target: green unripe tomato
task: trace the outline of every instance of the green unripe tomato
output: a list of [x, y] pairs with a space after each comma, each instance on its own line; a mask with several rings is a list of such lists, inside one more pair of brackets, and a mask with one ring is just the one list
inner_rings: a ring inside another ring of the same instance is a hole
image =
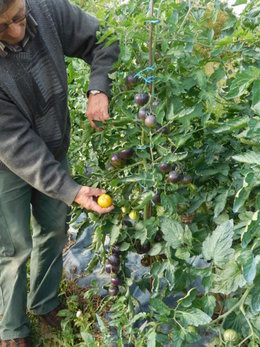
[[221, 346], [220, 339], [218, 337], [214, 338], [214, 339], [210, 341], [209, 346], [210, 347], [217, 347]]
[[127, 208], [124, 206], [122, 207], [121, 208], [122, 213], [125, 213], [123, 214], [127, 213]]
[[189, 332], [194, 334], [195, 332], [196, 334], [196, 328], [195, 327], [190, 325], [190, 326], [187, 327], [187, 329]]
[[137, 211], [133, 210], [129, 213], [129, 217], [130, 219], [135, 221], [136, 220], [139, 218], [139, 213]]
[[224, 331], [223, 336], [225, 342], [231, 342], [235, 343], [238, 342], [238, 334], [235, 330], [231, 329], [228, 329]]

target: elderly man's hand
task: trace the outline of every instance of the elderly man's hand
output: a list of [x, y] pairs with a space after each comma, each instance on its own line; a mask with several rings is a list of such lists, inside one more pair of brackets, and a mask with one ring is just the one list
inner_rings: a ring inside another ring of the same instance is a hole
[[82, 186], [77, 195], [74, 201], [81, 206], [89, 211], [93, 211], [98, 213], [100, 214], [104, 214], [110, 212], [115, 208], [112, 204], [109, 208], [104, 208], [100, 207], [94, 199], [94, 198], [99, 196], [102, 194], [106, 193], [106, 191], [102, 189], [95, 188], [84, 186]]
[[97, 126], [93, 121], [98, 121], [103, 123], [110, 118], [108, 112], [108, 107], [109, 103], [107, 95], [103, 93], [100, 93], [95, 95], [89, 94], [87, 110], [87, 116], [89, 120], [91, 126], [97, 130], [103, 130]]

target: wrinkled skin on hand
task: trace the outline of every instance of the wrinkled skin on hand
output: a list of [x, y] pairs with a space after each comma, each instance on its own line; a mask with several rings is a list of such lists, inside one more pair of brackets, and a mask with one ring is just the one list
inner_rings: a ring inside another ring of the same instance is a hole
[[95, 200], [95, 196], [96, 198], [102, 194], [106, 193], [106, 191], [102, 189], [89, 187], [85, 186], [82, 186], [77, 195], [74, 201], [81, 206], [89, 211], [92, 211], [97, 212], [99, 215], [111, 212], [114, 208], [113, 204], [111, 206], [107, 208], [103, 208], [99, 206]]
[[109, 103], [107, 95], [103, 93], [101, 93], [94, 95], [90, 94], [88, 100], [87, 111], [86, 111], [89, 122], [92, 127], [99, 131], [103, 130], [97, 126], [93, 121], [93, 120], [98, 121], [103, 123], [110, 118], [108, 113], [108, 109]]

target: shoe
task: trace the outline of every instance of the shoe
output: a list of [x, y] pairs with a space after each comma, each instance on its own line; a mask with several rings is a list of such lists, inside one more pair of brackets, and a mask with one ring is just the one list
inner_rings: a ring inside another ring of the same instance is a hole
[[48, 313], [43, 315], [39, 315], [39, 320], [40, 318], [41, 323], [46, 324], [49, 326], [58, 330], [61, 330], [61, 318], [57, 316], [57, 313], [61, 310], [61, 306], [59, 306], [57, 307]]
[[1, 347], [33, 347], [32, 343], [30, 338], [26, 337], [27, 338], [21, 338], [6, 340], [1, 340]]

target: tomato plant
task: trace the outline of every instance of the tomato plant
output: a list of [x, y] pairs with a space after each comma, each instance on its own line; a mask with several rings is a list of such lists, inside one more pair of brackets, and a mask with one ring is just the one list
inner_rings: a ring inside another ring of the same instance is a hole
[[[87, 123], [80, 101], [88, 82], [80, 70], [85, 68], [82, 62], [68, 60], [73, 133], [70, 153], [75, 179], [85, 184], [104, 188], [112, 194], [115, 209], [111, 214], [100, 217], [88, 212], [84, 225], [95, 224], [93, 248], [111, 276], [109, 294], [117, 297], [114, 308], [121, 311], [121, 318], [115, 317], [111, 323], [118, 326], [118, 341], [122, 344], [126, 341], [140, 344], [181, 346], [200, 340], [200, 333], [207, 329], [218, 335], [223, 346], [226, 340], [221, 339], [223, 332], [233, 330], [238, 334], [237, 343], [260, 345], [260, 313], [259, 236], [260, 210], [259, 187], [260, 181], [259, 126], [260, 122], [259, 21], [259, 1], [250, 1], [239, 19], [221, 1], [153, 1], [130, 0], [127, 4], [109, 7], [102, 1], [88, 4], [87, 8], [108, 24], [109, 31], [99, 33], [99, 41], [109, 44], [119, 37], [121, 48], [120, 59], [110, 76], [113, 82], [109, 119], [102, 132], [94, 132]], [[140, 265], [148, 266], [148, 273], [138, 285], [151, 291], [150, 312], [136, 315], [134, 298], [130, 295], [129, 286], [134, 281], [124, 262], [129, 251], [145, 254]], [[165, 298], [181, 294], [180, 298], [172, 308], [165, 303]], [[106, 252], [104, 245], [106, 235], [110, 236], [110, 250]], [[143, 330], [135, 328], [138, 321], [147, 325]], [[167, 322], [170, 331], [163, 333], [163, 326]], [[134, 212], [139, 218], [129, 217]], [[117, 247], [118, 253], [113, 252], [113, 247]], [[75, 206], [74, 213], [79, 213]]]

